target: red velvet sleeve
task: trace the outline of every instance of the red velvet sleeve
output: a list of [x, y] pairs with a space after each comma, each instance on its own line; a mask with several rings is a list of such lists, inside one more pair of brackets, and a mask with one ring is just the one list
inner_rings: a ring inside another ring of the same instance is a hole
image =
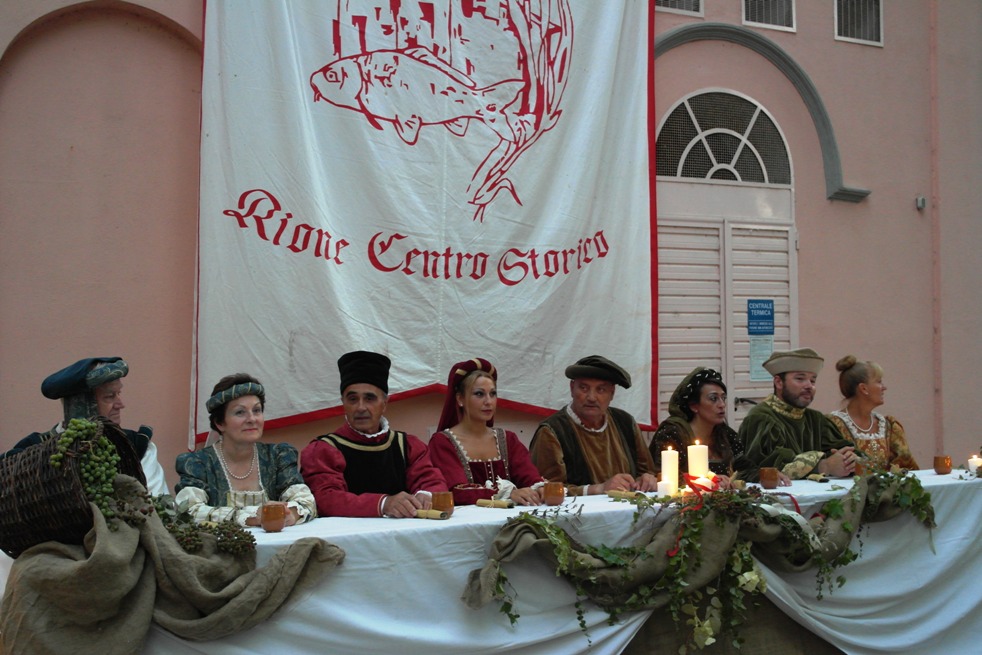
[[506, 431], [506, 445], [508, 453], [511, 481], [519, 488], [529, 487], [536, 483], [544, 480], [543, 476], [532, 462], [530, 454], [527, 448], [521, 441], [516, 434], [510, 431]]
[[426, 444], [416, 436], [406, 434], [407, 471], [407, 487], [411, 495], [419, 491], [447, 491], [448, 487], [443, 475], [440, 470], [432, 461]]
[[304, 481], [311, 490], [316, 501], [319, 516], [370, 517], [380, 517], [379, 508], [381, 499], [385, 494], [374, 493], [356, 494], [349, 492], [344, 476], [346, 461], [339, 450], [327, 442], [315, 440], [302, 450], [300, 458], [300, 471]]

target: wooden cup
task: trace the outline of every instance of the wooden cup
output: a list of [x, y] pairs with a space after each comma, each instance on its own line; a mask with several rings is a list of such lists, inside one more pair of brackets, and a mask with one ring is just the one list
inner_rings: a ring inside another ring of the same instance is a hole
[[432, 509], [447, 513], [448, 516], [452, 514], [454, 509], [454, 501], [452, 492], [448, 491], [438, 491], [432, 493]]
[[945, 475], [950, 473], [952, 469], [951, 457], [947, 455], [940, 455], [934, 457], [933, 463], [935, 472], [940, 475]]
[[285, 521], [287, 506], [280, 503], [267, 503], [262, 506], [261, 513], [260, 523], [263, 529], [267, 532], [280, 532], [285, 526]]
[[555, 506], [560, 505], [563, 501], [565, 497], [565, 492], [563, 482], [546, 482], [543, 488], [543, 498], [546, 505]]
[[778, 487], [779, 483], [779, 473], [777, 468], [771, 467], [761, 467], [759, 471], [760, 485], [766, 489], [774, 489]]

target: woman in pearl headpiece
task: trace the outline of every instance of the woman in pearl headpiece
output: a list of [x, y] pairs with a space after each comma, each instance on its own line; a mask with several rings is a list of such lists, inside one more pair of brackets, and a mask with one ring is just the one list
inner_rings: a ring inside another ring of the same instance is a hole
[[729, 477], [733, 475], [733, 462], [743, 451], [742, 443], [737, 439], [737, 433], [726, 424], [726, 387], [719, 372], [709, 368], [698, 367], [685, 377], [675, 390], [669, 402], [669, 417], [659, 425], [650, 443], [649, 450], [655, 463], [656, 469], [660, 468], [661, 452], [670, 446], [679, 452], [679, 471], [687, 470], [687, 447], [698, 441], [709, 448], [709, 469], [719, 477], [721, 487], [729, 486]]

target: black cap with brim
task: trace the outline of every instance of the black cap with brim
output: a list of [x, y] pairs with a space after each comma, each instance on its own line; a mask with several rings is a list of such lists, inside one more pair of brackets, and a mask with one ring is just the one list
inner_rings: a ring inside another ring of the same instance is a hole
[[631, 385], [631, 379], [627, 371], [608, 359], [598, 355], [591, 355], [578, 360], [575, 364], [568, 366], [565, 371], [566, 377], [572, 380], [582, 378], [607, 380], [628, 389]]

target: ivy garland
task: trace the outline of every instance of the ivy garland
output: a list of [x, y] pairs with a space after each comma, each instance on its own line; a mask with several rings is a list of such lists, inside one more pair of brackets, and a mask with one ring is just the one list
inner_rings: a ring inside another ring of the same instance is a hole
[[[686, 625], [687, 638], [679, 653], [704, 648], [725, 637], [738, 649], [744, 641], [739, 634], [750, 606], [766, 589], [766, 582], [754, 559], [753, 529], [762, 526], [779, 529], [785, 549], [780, 555], [793, 565], [815, 567], [818, 599], [844, 584], [847, 578], [835, 572], [861, 556], [862, 540], [856, 552], [848, 546], [858, 527], [845, 519], [852, 516], [864, 524], [906, 511], [929, 529], [935, 526], [930, 497], [916, 477], [904, 471], [892, 472], [880, 471], [857, 481], [844, 498], [827, 501], [807, 529], [786, 513], [767, 511], [778, 499], [756, 488], [692, 494], [669, 500], [639, 496], [614, 501], [636, 504], [635, 523], [648, 512], [662, 513], [668, 506], [677, 512], [663, 528], [674, 530], [674, 546], [666, 550], [667, 566], [658, 580], [637, 585], [629, 594], [607, 603], [596, 599], [597, 572], [584, 563], [584, 555], [599, 561], [608, 570], [619, 571], [621, 580], [630, 580], [632, 566], [653, 555], [645, 546], [625, 547], [592, 546], [576, 543], [560, 525], [560, 519], [578, 515], [583, 506], [531, 510], [509, 520], [530, 526], [551, 545], [558, 575], [566, 577], [575, 587], [578, 624], [589, 641], [584, 601], [591, 598], [606, 611], [612, 624], [622, 612], [667, 607], [677, 625]], [[720, 571], [703, 586], [691, 581], [704, 564], [704, 540], [711, 526], [714, 541], [722, 534], [735, 535]], [[493, 595], [513, 625], [518, 621], [513, 590], [503, 569], [499, 567]]]

